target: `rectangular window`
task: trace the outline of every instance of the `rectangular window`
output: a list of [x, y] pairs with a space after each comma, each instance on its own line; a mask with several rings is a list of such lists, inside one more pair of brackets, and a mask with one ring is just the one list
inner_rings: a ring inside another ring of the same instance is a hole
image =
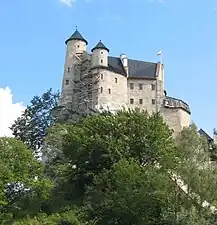
[[108, 89], [109, 93], [110, 95], [111, 93], [111, 89]]
[[130, 104], [134, 104], [134, 99], [131, 98], [130, 100]]
[[69, 84], [69, 80], [65, 80], [65, 85], [68, 85]]
[[143, 84], [139, 84], [139, 90], [143, 90]]
[[155, 90], [156, 88], [155, 84], [150, 85], [152, 86], [152, 90]]
[[103, 60], [101, 58], [101, 63], [103, 63]]
[[133, 90], [134, 88], [134, 83], [130, 83], [130, 89]]
[[103, 74], [101, 74], [101, 79], [103, 79]]
[[103, 91], [103, 87], [101, 87], [101, 94]]
[[115, 78], [115, 83], [117, 83], [117, 78]]
[[155, 105], [155, 99], [152, 99], [152, 104]]
[[67, 71], [68, 69], [68, 74], [70, 71], [70, 67], [68, 67]]
[[143, 104], [143, 99], [139, 99], [139, 104]]

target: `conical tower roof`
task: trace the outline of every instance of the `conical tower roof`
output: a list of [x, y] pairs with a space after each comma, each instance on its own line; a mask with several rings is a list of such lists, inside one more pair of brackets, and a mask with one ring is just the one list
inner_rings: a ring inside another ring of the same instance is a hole
[[98, 44], [91, 50], [92, 52], [96, 49], [103, 49], [108, 51], [109, 53], [109, 49], [103, 44], [101, 40], [100, 40]]
[[79, 40], [83, 41], [87, 44], [88, 44], [87, 39], [86, 41], [77, 29], [76, 30], [72, 35], [70, 38], [65, 41], [65, 43], [66, 45], [68, 41], [73, 40]]

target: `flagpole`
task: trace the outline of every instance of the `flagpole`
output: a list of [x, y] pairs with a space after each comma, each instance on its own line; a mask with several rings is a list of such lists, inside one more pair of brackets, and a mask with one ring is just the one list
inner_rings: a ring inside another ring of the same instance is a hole
[[157, 54], [159, 57], [160, 55], [160, 64], [164, 63], [163, 62], [162, 54], [162, 50], [160, 50]]
[[161, 51], [160, 60], [161, 65], [163, 62], [162, 53]]

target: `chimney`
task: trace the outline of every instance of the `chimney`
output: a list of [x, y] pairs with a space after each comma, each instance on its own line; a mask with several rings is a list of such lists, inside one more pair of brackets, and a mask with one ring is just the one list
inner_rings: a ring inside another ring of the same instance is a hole
[[120, 57], [122, 64], [127, 75], [127, 78], [129, 74], [128, 61], [127, 56], [125, 54], [121, 54]]
[[217, 130], [215, 128], [213, 131], [213, 140], [214, 144], [217, 144]]

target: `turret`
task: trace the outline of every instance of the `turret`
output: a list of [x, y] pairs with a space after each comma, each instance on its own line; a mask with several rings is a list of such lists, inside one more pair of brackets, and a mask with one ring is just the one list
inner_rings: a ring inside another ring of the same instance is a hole
[[101, 66], [107, 67], [108, 65], [108, 56], [109, 50], [101, 41], [100, 39], [100, 41], [91, 51], [93, 52], [92, 57], [92, 67]]
[[79, 79], [80, 73], [77, 66], [80, 62], [79, 57], [82, 53], [86, 52], [87, 45], [88, 43], [83, 37], [77, 29], [76, 30], [72, 35], [72, 36], [65, 41], [66, 47], [67, 45], [66, 53], [64, 69], [64, 73], [62, 85], [62, 90], [60, 104], [64, 104], [71, 101], [74, 89], [75, 84], [74, 83], [75, 80]]
[[67, 46], [67, 50], [69, 51], [73, 51], [75, 53], [82, 53], [87, 50], [86, 49], [88, 43], [79, 32], [77, 29], [76, 30], [72, 35], [72, 36], [65, 41], [65, 43]]

